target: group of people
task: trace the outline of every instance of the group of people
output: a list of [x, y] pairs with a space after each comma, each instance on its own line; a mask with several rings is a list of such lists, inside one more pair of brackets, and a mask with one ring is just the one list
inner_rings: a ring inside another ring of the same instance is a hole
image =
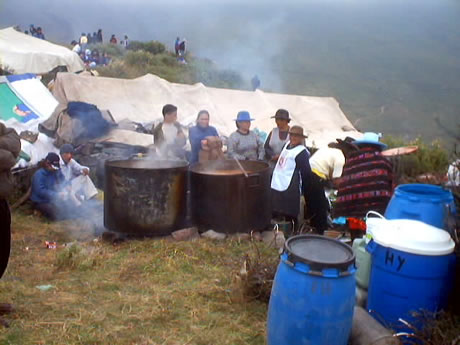
[[[40, 27], [35, 27], [34, 24], [30, 24], [29, 27], [29, 29], [24, 31], [24, 34], [29, 35], [29, 34], [34, 37], [45, 40], [45, 36], [42, 28]], [[22, 31], [18, 25], [13, 28], [21, 33]]]
[[87, 45], [94, 44], [102, 44], [103, 42], [103, 38], [102, 29], [99, 29], [97, 32], [93, 32], [93, 34], [89, 33], [81, 33], [81, 36], [77, 39], [79, 40], [75, 40], [70, 44], [78, 43], [81, 47], [84, 51], [85, 50]]
[[42, 162], [40, 168], [34, 174], [32, 179], [31, 194], [30, 198], [34, 208], [50, 219], [57, 220], [72, 218], [84, 215], [84, 203], [97, 195], [97, 190], [89, 177], [89, 168], [81, 165], [73, 159], [74, 149], [72, 145], [66, 144], [61, 146], [59, 155], [51, 151]]
[[[248, 111], [240, 111], [235, 120], [236, 130], [228, 137], [226, 155], [227, 159], [248, 160], [263, 160], [268, 162], [272, 172], [271, 188], [273, 214], [292, 220], [296, 223], [300, 212], [300, 198], [304, 196], [306, 207], [305, 214], [311, 225], [320, 234], [328, 227], [328, 216], [330, 209], [330, 204], [325, 194], [325, 188], [338, 189], [337, 201], [333, 214], [338, 217], [343, 216], [364, 217], [368, 210], [383, 212], [391, 196], [392, 186], [392, 165], [381, 153], [385, 145], [379, 142], [377, 133], [365, 133], [363, 139], [358, 140], [348, 137], [344, 140], [339, 139], [311, 155], [305, 144], [306, 136], [302, 127], [290, 125], [291, 117], [286, 109], [278, 109], [274, 116], [276, 126], [269, 134], [264, 142], [255, 132], [250, 129], [253, 119]], [[189, 138], [191, 149], [189, 156], [185, 150], [186, 138], [183, 126], [177, 122], [177, 107], [168, 103], [163, 108], [164, 121], [152, 128], [155, 149], [163, 157], [186, 159], [193, 163], [207, 159], [216, 159], [225, 158], [222, 150], [223, 144], [216, 129], [209, 125], [211, 115], [205, 109], [198, 113], [195, 126], [189, 128]]]
[[102, 29], [99, 29], [98, 32], [94, 32], [91, 36], [91, 33], [86, 34], [82, 33], [79, 39], [71, 41], [72, 51], [78, 54], [83, 61], [88, 67], [105, 66], [109, 64], [111, 60], [109, 56], [106, 52], [102, 53], [99, 52], [98, 49], [90, 49], [89, 46], [95, 44], [99, 43], [103, 43]]
[[[121, 45], [125, 48], [127, 48], [129, 44], [129, 39], [127, 35], [126, 36], [125, 34], [123, 39], [119, 41], [120, 45]], [[115, 35], [116, 34], [112, 34], [110, 39], [109, 42], [110, 44], [114, 44], [114, 45], [118, 44], [118, 40]]]
[[[286, 109], [278, 109], [273, 117], [276, 124], [264, 142], [251, 128], [252, 117], [248, 111], [239, 111], [235, 119], [236, 130], [228, 137], [226, 155], [223, 151], [223, 142], [215, 127], [210, 125], [210, 113], [206, 110], [199, 111], [195, 125], [188, 130], [188, 139], [190, 143], [191, 151], [186, 151], [187, 138], [185, 128], [177, 120], [178, 107], [167, 103], [162, 109], [163, 121], [152, 127], [153, 145], [156, 155], [163, 159], [185, 159], [192, 163], [219, 159], [256, 160], [268, 162], [271, 170], [271, 204], [274, 217], [283, 217], [298, 225], [298, 219], [301, 209], [301, 196], [305, 201], [305, 217], [313, 228], [320, 234], [327, 229], [330, 205], [325, 193], [325, 188], [333, 188], [338, 190], [337, 198], [333, 212], [333, 217], [364, 217], [368, 210], [372, 210], [383, 213], [392, 194], [392, 164], [380, 153], [385, 147], [376, 133], [366, 133], [359, 141], [349, 137], [343, 140], [339, 139], [325, 147], [319, 149], [312, 155], [306, 146], [304, 129], [299, 126], [290, 126], [291, 117]], [[60, 150], [60, 155], [52, 152], [47, 155], [42, 166], [33, 177], [31, 199], [36, 209], [51, 219], [68, 218], [83, 202], [98, 193], [88, 176], [89, 169], [77, 163], [73, 158], [74, 148], [66, 143]]]
[[[339, 139], [325, 147], [318, 149], [312, 156], [305, 144], [306, 136], [302, 127], [290, 125], [291, 117], [286, 109], [278, 109], [274, 116], [276, 126], [269, 134], [264, 142], [255, 132], [250, 129], [253, 119], [248, 111], [240, 111], [235, 120], [236, 130], [228, 137], [226, 157], [230, 159], [247, 160], [263, 160], [268, 162], [272, 173], [271, 187], [272, 191], [272, 209], [274, 216], [281, 216], [296, 222], [300, 211], [300, 198], [304, 196], [306, 207], [305, 215], [312, 227], [320, 234], [328, 227], [328, 215], [330, 211], [330, 204], [325, 193], [325, 188], [338, 189], [337, 199], [333, 212], [333, 217], [364, 217], [369, 209], [383, 213], [392, 194], [392, 165], [380, 152], [387, 146], [379, 141], [379, 135], [370, 132], [364, 134], [362, 139], [356, 140], [350, 137]], [[215, 128], [209, 125], [210, 116], [208, 111], [203, 110], [198, 113], [195, 126], [189, 129], [191, 152], [189, 158], [185, 150], [186, 138], [182, 125], [177, 122], [177, 107], [169, 104], [163, 107], [164, 121], [152, 129], [154, 138], [154, 144], [159, 153], [186, 159], [193, 163], [206, 159], [217, 159], [225, 157], [222, 151], [223, 144]]]

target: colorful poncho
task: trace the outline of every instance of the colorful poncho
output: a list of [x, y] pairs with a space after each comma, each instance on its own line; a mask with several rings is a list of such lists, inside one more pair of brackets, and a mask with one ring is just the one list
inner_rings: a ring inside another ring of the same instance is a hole
[[334, 209], [334, 217], [364, 217], [368, 211], [372, 210], [383, 214], [391, 197], [392, 191], [392, 164], [382, 155], [380, 151], [373, 147], [365, 147], [353, 153], [347, 158], [339, 184], [336, 202]]

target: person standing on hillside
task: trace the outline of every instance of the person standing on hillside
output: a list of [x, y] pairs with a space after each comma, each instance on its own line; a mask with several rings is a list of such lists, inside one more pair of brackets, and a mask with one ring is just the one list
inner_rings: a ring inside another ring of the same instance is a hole
[[102, 29], [99, 29], [97, 33], [97, 43], [101, 43], [102, 45], [103, 41]]
[[[20, 138], [14, 129], [8, 128], [2, 123], [0, 123], [0, 277], [2, 277], [7, 267], [9, 259], [11, 246], [11, 214], [7, 199], [14, 189], [13, 183], [11, 181], [10, 177], [11, 175], [10, 170], [15, 164], [21, 150], [21, 143]], [[0, 303], [2, 307], [1, 309], [6, 312], [12, 311], [12, 305]], [[6, 321], [0, 319], [0, 323], [4, 325], [9, 325]]]
[[180, 41], [180, 37], [177, 37], [174, 44], [176, 58], [180, 57], [179, 56], [179, 49]]
[[251, 79], [251, 83], [253, 91], [257, 90], [260, 87], [261, 83], [259, 77], [257, 75], [253, 75], [255, 76]]
[[37, 27], [36, 32], [35, 38], [36, 36], [37, 38], [45, 40], [45, 36], [43, 32], [41, 27]]
[[88, 43], [88, 39], [86, 35], [84, 34], [86, 33], [82, 33], [80, 37], [79, 43], [80, 43], [81, 50], [83, 53], [86, 49]]

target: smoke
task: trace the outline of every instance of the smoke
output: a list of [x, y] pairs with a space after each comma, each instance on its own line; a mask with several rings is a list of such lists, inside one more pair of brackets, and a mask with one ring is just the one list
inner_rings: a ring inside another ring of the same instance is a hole
[[[97, 0], [87, 1], [55, 0], [3, 0], [0, 4], [0, 27], [20, 24], [23, 30], [31, 24], [43, 27], [48, 40], [66, 43], [79, 37], [82, 32], [94, 32], [101, 27], [106, 41], [113, 33], [119, 38], [127, 34], [131, 40], [160, 40], [172, 51], [175, 37], [187, 38], [188, 48], [194, 55], [211, 59], [222, 69], [234, 69], [248, 82], [256, 73], [261, 81], [261, 89], [275, 92], [336, 97], [351, 120], [361, 118], [363, 130], [376, 130], [397, 134], [418, 134], [430, 139], [444, 136], [443, 130], [425, 124], [432, 123], [433, 114], [438, 114], [449, 123], [457, 124], [459, 102], [460, 46], [460, 8], [457, 0], [360, 1], [356, 0], [289, 0], [285, 1], [201, 0], [190, 2], [175, 0]], [[385, 106], [385, 116], [377, 116]]]

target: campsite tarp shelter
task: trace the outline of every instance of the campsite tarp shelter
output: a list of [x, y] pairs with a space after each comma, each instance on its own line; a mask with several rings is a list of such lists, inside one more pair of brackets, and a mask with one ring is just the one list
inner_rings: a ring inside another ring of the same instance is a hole
[[65, 47], [51, 43], [47, 41], [33, 37], [17, 31], [11, 27], [0, 30], [0, 68], [14, 74], [30, 73], [41, 74], [47, 73], [59, 66], [65, 66], [69, 72], [77, 72], [84, 69], [84, 65], [78, 54]]
[[261, 91], [246, 91], [206, 87], [201, 83], [190, 85], [171, 83], [154, 75], [148, 74], [140, 78], [128, 80], [112, 78], [77, 75], [69, 73], [58, 73], [54, 86], [53, 93], [60, 103], [65, 103], [69, 101], [81, 101], [97, 105], [101, 109], [108, 109], [116, 122], [128, 119], [135, 122], [145, 123], [162, 120], [161, 108], [166, 104], [170, 103], [178, 106], [178, 120], [185, 126], [194, 124], [198, 111], [205, 108], [210, 112], [211, 124], [217, 128], [220, 134], [228, 136], [236, 129], [234, 120], [238, 111], [247, 109], [255, 120], [251, 126], [267, 133], [276, 125], [272, 117], [278, 108], [284, 108], [288, 110], [292, 118], [291, 124], [302, 125], [309, 135], [308, 144], [317, 147], [323, 146], [337, 138], [342, 138], [349, 136], [358, 138], [362, 135], [355, 129], [340, 108], [338, 102], [332, 97], [315, 97], [269, 93]]
[[[0, 119], [6, 126], [14, 128], [19, 133], [25, 130], [36, 132], [39, 123], [49, 118], [58, 104], [55, 98], [34, 74], [0, 76]], [[44, 157], [47, 152], [56, 150], [52, 143], [52, 139], [40, 133], [37, 141], [33, 144], [25, 140], [21, 140], [22, 150], [28, 154], [31, 158], [30, 164], [34, 164]], [[19, 166], [25, 166], [26, 162], [21, 160]]]

